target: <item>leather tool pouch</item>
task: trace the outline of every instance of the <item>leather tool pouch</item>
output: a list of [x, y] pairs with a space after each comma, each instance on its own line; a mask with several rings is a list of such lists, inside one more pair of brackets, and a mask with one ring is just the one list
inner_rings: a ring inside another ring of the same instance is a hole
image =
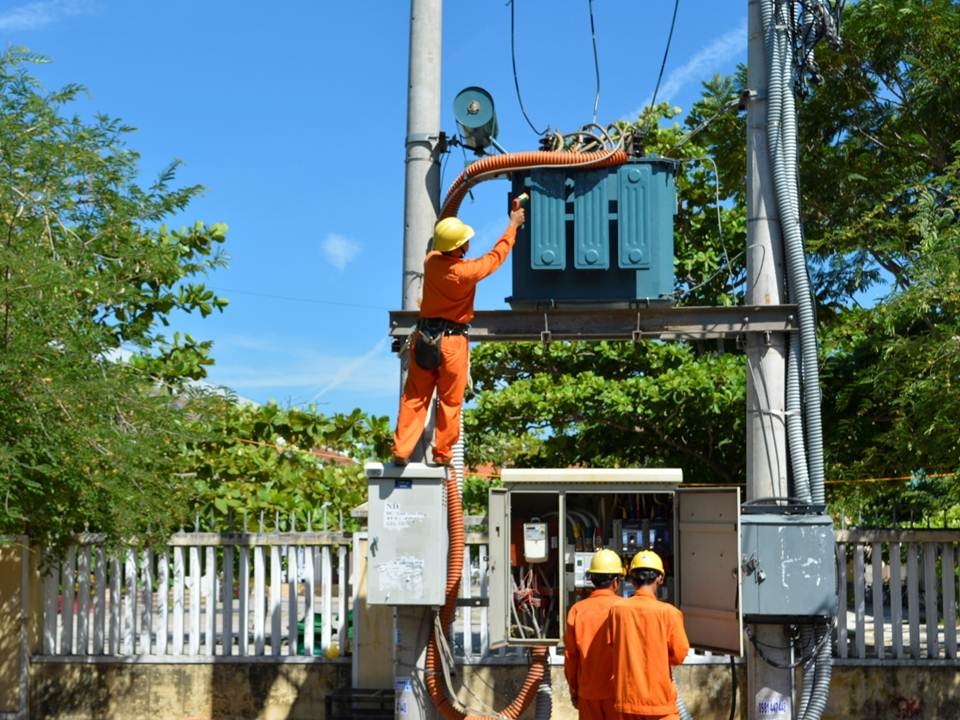
[[429, 331], [419, 328], [416, 332], [416, 336], [414, 342], [414, 358], [417, 364], [422, 368], [428, 370], [432, 370], [439, 367], [442, 359], [441, 352], [441, 341], [445, 333], [441, 330], [435, 334], [431, 334]]

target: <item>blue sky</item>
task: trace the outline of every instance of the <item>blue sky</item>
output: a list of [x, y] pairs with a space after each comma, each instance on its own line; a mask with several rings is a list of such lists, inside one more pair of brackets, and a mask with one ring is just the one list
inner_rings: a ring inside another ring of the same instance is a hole
[[[146, 183], [176, 158], [184, 163], [177, 178], [183, 184], [201, 183], [207, 190], [174, 224], [227, 222], [229, 267], [210, 276], [206, 283], [231, 300], [225, 313], [205, 319], [178, 319], [173, 329], [215, 342], [210, 380], [255, 401], [302, 406], [313, 402], [323, 414], [360, 410], [396, 418], [400, 365], [389, 349], [388, 312], [401, 306], [406, 98], [410, 6], [408, 0], [374, 0], [370, 2], [167, 0], [161, 3], [124, 0], [15, 0], [0, 4], [0, 42], [42, 53], [52, 62], [32, 70], [49, 90], [76, 81], [89, 90], [77, 112], [104, 112], [138, 128], [127, 142], [142, 155], [141, 168]], [[441, 129], [454, 135], [453, 98], [462, 88], [477, 84], [491, 93], [497, 109], [500, 144], [509, 152], [534, 150], [544, 127], [570, 133], [593, 121], [597, 84], [588, 0], [515, 0], [515, 57], [511, 53], [511, 9], [505, 0], [446, 1], [443, 11]], [[634, 118], [654, 92], [675, 6], [673, 0], [596, 0], [592, 3], [599, 69], [599, 123]], [[658, 97], [688, 110], [704, 81], [746, 62], [746, 1], [686, 0], [681, 4]], [[491, 180], [461, 204], [460, 217], [477, 229], [472, 254], [486, 251], [504, 228], [505, 182]], [[508, 265], [479, 286], [476, 309], [502, 309], [511, 291]], [[457, 147], [445, 159], [440, 192], [444, 193], [469, 158]], [[521, 97], [529, 122], [521, 114], [512, 68], [514, 57]]]

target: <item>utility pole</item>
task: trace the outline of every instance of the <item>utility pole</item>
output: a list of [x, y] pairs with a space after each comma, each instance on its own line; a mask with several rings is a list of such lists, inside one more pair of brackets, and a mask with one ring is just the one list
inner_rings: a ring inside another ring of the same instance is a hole
[[[437, 154], [440, 126], [440, 99], [442, 0], [411, 0], [405, 172], [402, 303], [403, 310], [417, 310], [422, 283], [423, 261], [439, 209], [440, 191], [440, 167]], [[437, 715], [430, 703], [425, 681], [425, 670], [427, 641], [432, 631], [432, 607], [394, 606], [394, 685], [396, 694], [395, 717], [399, 720], [430, 720]], [[423, 457], [411, 457], [411, 461], [422, 461]], [[401, 371], [402, 389], [406, 372]]]
[[[778, 305], [783, 302], [785, 270], [783, 245], [771, 172], [767, 132], [768, 75], [761, 7], [774, 0], [748, 0], [748, 86], [750, 97], [747, 107], [747, 287], [745, 305]], [[746, 487], [747, 500], [785, 497], [789, 495], [786, 444], [785, 333], [750, 333], [746, 335], [747, 392], [746, 444], [747, 448]], [[793, 716], [793, 677], [789, 645], [782, 625], [756, 624], [748, 629], [755, 642], [747, 642], [747, 705], [749, 720], [791, 720]], [[762, 647], [763, 657], [756, 649]]]

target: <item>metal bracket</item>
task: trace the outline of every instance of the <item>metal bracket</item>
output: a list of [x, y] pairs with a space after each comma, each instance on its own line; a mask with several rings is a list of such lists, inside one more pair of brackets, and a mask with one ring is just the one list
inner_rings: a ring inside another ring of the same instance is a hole
[[482, 597], [472, 597], [470, 598], [457, 598], [456, 605], [458, 607], [489, 607], [489, 599]]

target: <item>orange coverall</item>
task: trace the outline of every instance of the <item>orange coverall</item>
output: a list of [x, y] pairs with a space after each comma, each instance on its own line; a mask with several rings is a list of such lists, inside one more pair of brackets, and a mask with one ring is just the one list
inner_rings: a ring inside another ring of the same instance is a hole
[[651, 589], [643, 586], [630, 598], [611, 608], [608, 629], [608, 638], [613, 650], [614, 662], [613, 666], [615, 706], [625, 720], [638, 717], [647, 720], [679, 720], [677, 705], [678, 692], [671, 674], [671, 667], [682, 663], [689, 650], [689, 643], [684, 629], [682, 612], [671, 604], [658, 600]]
[[[425, 370], [411, 360], [400, 403], [392, 453], [398, 458], [409, 458], [422, 434], [431, 397], [435, 388], [439, 399], [433, 460], [439, 463], [448, 463], [452, 458], [452, 450], [460, 435], [460, 413], [468, 376], [469, 344], [466, 335], [446, 335], [441, 342], [442, 363], [434, 370]], [[477, 283], [497, 270], [507, 258], [515, 242], [516, 228], [511, 224], [489, 252], [477, 259], [465, 259], [454, 254], [431, 251], [424, 260], [423, 292], [419, 314], [420, 318], [441, 318], [456, 324], [468, 324], [474, 317], [474, 301]]]
[[609, 588], [601, 588], [593, 591], [588, 597], [573, 604], [567, 616], [564, 638], [564, 671], [571, 695], [576, 701], [581, 720], [613, 720], [620, 717], [613, 707], [613, 691], [612, 676], [613, 662], [612, 651], [607, 638], [606, 625], [610, 609], [613, 605], [626, 601]]

